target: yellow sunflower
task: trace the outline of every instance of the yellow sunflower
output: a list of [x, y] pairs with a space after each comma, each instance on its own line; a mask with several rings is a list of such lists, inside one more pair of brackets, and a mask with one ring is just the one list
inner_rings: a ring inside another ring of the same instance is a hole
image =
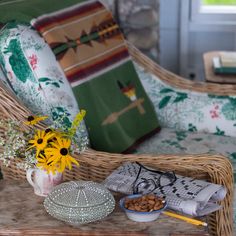
[[37, 157], [37, 164], [36, 164], [38, 168], [48, 171], [46, 172], [48, 173], [52, 172], [54, 174], [59, 171], [59, 167], [61, 166], [57, 165], [59, 164], [53, 165], [51, 161], [50, 163], [47, 158], [48, 157], [43, 156], [45, 155], [39, 154]]
[[50, 145], [53, 147], [47, 147], [44, 151], [45, 154], [48, 159], [48, 162], [51, 162], [53, 165], [57, 163], [60, 165], [60, 169], [59, 172], [63, 172], [67, 166], [70, 170], [71, 168], [73, 163], [77, 165], [79, 165], [79, 164], [70, 154], [70, 153], [69, 149], [71, 144], [71, 140], [69, 139], [68, 139], [57, 137], [57, 141], [55, 142], [50, 143]]
[[48, 116], [28, 116], [27, 118], [27, 122], [26, 120], [25, 124], [30, 125], [34, 125], [38, 123], [40, 121], [44, 120], [48, 118]]
[[40, 152], [40, 151], [44, 150], [48, 144], [48, 140], [50, 140], [55, 134], [53, 132], [49, 132], [47, 133], [43, 130], [38, 130], [36, 135], [35, 133], [34, 139], [28, 141], [30, 142], [28, 142], [31, 146], [27, 149], [30, 149], [34, 147], [35, 147], [37, 151], [36, 150], [36, 155], [37, 157]]
[[48, 143], [51, 143], [56, 141], [58, 137], [61, 137], [61, 133], [53, 129], [49, 128], [47, 128], [46, 130], [45, 128], [45, 133], [47, 134], [51, 133], [49, 134], [53, 134], [52, 138], [48, 140]]

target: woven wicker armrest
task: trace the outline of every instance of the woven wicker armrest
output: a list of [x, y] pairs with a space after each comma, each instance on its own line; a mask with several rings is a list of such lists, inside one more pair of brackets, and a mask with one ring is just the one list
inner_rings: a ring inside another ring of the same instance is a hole
[[[85, 152], [77, 156], [80, 163], [80, 167], [74, 166], [73, 169], [64, 173], [64, 179], [67, 181], [75, 179], [88, 180], [99, 182], [103, 181], [109, 174], [124, 162], [129, 161], [137, 161], [147, 166], [167, 171], [168, 170], [172, 170], [181, 175], [192, 177], [199, 179], [204, 179], [213, 183], [220, 184], [227, 188], [227, 194], [223, 201], [219, 203], [222, 207], [221, 209], [209, 215], [208, 218], [209, 230], [211, 235], [228, 236], [233, 235], [233, 173], [231, 164], [228, 159], [222, 156], [216, 155], [158, 155], [128, 155], [100, 152], [89, 149]], [[25, 180], [25, 172], [15, 166], [19, 160], [14, 160], [8, 168], [2, 166], [2, 170], [4, 179], [20, 179]]]
[[178, 89], [184, 89], [197, 92], [206, 93], [217, 95], [236, 95], [236, 84], [224, 84], [212, 83], [208, 83], [201, 81], [196, 81], [198, 80], [193, 81], [188, 79], [186, 79], [167, 70], [162, 67], [155, 62], [151, 59], [142, 53], [130, 43], [128, 41], [127, 44], [129, 48], [129, 52], [134, 61], [141, 65], [143, 67], [149, 72], [155, 75], [164, 82]]
[[80, 167], [75, 167], [73, 171], [67, 171], [65, 174], [65, 180], [78, 179], [85, 179], [100, 182], [106, 178], [112, 171], [121, 165], [124, 161], [137, 161], [147, 166], [164, 170], [173, 170], [177, 173], [186, 176], [207, 180], [213, 183], [220, 184], [227, 188], [227, 194], [224, 200], [219, 203], [223, 207], [216, 212], [213, 213], [208, 216], [209, 230], [211, 235], [228, 236], [232, 235], [233, 229], [233, 173], [231, 164], [228, 159], [222, 156], [218, 155], [163, 155], [129, 155], [115, 154], [95, 151], [93, 150], [89, 150], [78, 156], [80, 163]]

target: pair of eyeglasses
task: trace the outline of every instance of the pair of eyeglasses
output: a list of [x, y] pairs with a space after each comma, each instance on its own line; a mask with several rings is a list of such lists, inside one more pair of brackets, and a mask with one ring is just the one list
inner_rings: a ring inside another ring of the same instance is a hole
[[[136, 194], [147, 194], [151, 193], [155, 190], [162, 187], [169, 186], [175, 182], [177, 178], [174, 172], [163, 172], [155, 170], [151, 170], [143, 166], [139, 163], [137, 163], [140, 167], [137, 177], [133, 185], [133, 193]], [[150, 171], [153, 178], [139, 178], [142, 168], [143, 168], [147, 171]], [[159, 175], [155, 175], [156, 172]]]

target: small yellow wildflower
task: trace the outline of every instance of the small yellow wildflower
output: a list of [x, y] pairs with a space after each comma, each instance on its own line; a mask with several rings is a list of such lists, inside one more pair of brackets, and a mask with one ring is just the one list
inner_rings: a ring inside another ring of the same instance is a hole
[[28, 142], [31, 146], [27, 149], [30, 149], [34, 147], [35, 147], [37, 151], [36, 152], [36, 158], [39, 155], [40, 151], [44, 150], [48, 144], [48, 140], [49, 140], [54, 137], [54, 133], [53, 132], [49, 132], [47, 133], [43, 130], [38, 130], [36, 136], [35, 134], [34, 139], [28, 141], [30, 142]]
[[48, 116], [28, 116], [27, 121], [26, 120], [25, 124], [30, 125], [34, 125], [38, 123], [40, 121], [42, 121], [48, 118]]
[[50, 143], [50, 144], [52, 147], [45, 148], [44, 151], [45, 155], [48, 159], [48, 162], [51, 162], [53, 165], [58, 163], [60, 165], [59, 172], [63, 172], [67, 166], [71, 171], [72, 165], [72, 163], [79, 165], [79, 164], [70, 154], [69, 149], [71, 144], [71, 140], [69, 139], [68, 139], [57, 137], [57, 141], [55, 142]]
[[76, 130], [79, 126], [83, 119], [86, 114], [86, 111], [85, 110], [81, 110], [76, 116], [72, 123], [71, 127], [68, 131], [69, 135], [72, 136], [75, 134]]

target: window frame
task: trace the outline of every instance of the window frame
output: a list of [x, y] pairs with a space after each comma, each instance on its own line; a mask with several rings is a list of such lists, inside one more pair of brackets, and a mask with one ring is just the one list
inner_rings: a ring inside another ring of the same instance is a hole
[[191, 0], [191, 6], [190, 19], [192, 22], [207, 23], [214, 23], [218, 24], [225, 23], [229, 24], [231, 23], [235, 25], [236, 19], [236, 5], [234, 6], [218, 6], [220, 5], [206, 6], [202, 7], [202, 1], [200, 0]]

